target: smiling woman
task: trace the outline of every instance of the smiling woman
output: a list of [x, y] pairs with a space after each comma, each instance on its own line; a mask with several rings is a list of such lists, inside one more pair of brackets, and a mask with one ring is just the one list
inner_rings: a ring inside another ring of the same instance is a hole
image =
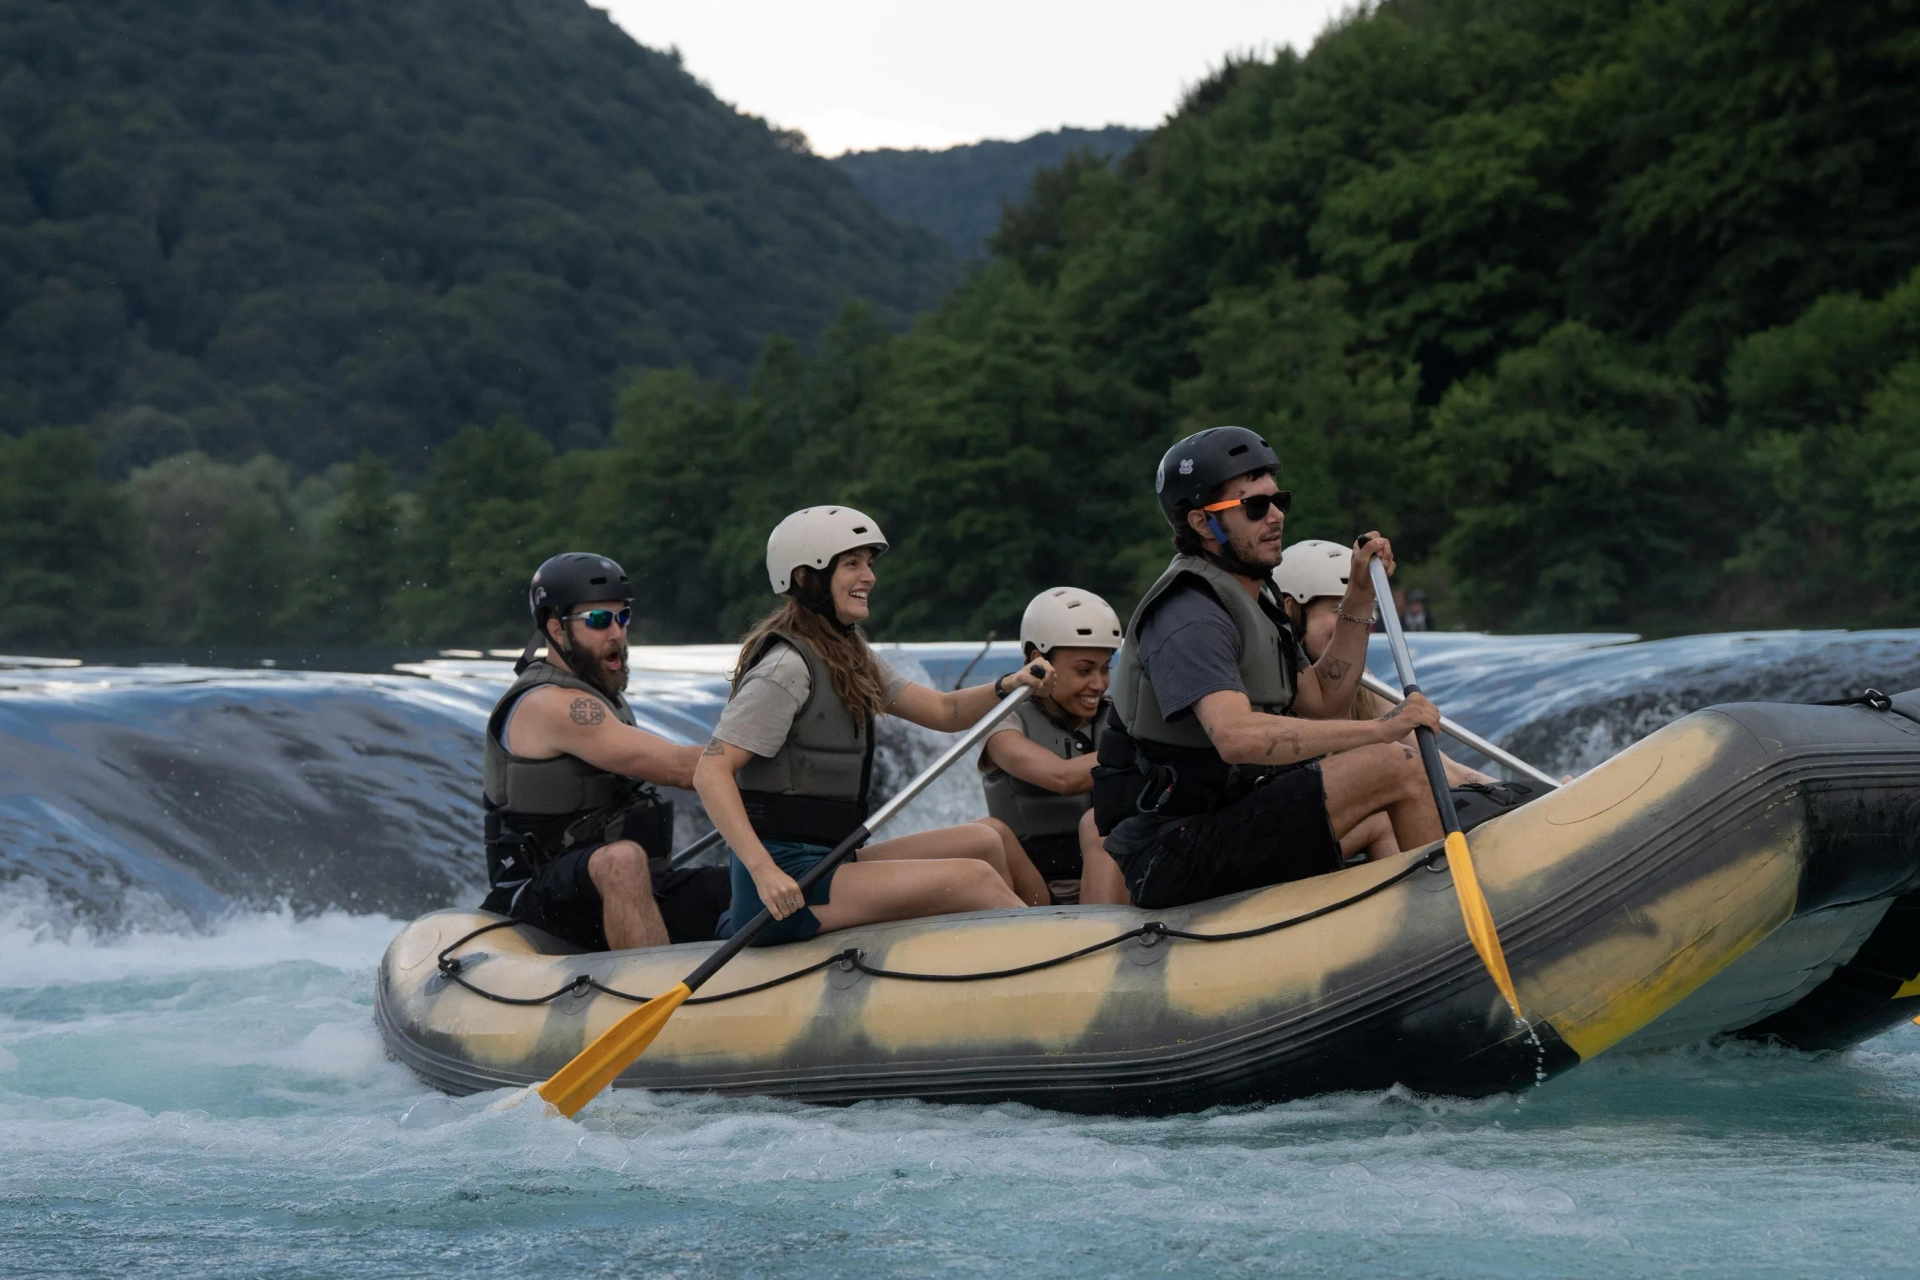
[[875, 560], [889, 545], [876, 521], [849, 507], [806, 508], [783, 519], [769, 537], [767, 567], [771, 587], [786, 600], [753, 629], [742, 646], [731, 695], [693, 777], [708, 814], [733, 849], [731, 918], [735, 927], [766, 909], [776, 921], [756, 938], [754, 946], [800, 941], [824, 931], [895, 919], [1021, 905], [1000, 839], [983, 824], [965, 824], [869, 844], [802, 892], [796, 881], [863, 824], [868, 816], [876, 717], [885, 712], [931, 729], [953, 732], [975, 724], [1017, 683], [1046, 688], [1052, 678], [1043, 661], [989, 684], [943, 694], [906, 680], [870, 649], [858, 625], [869, 617]]
[[1050, 692], [1021, 704], [989, 737], [979, 759], [989, 817], [983, 821], [1001, 837], [1017, 890], [1031, 905], [1074, 903], [1131, 904], [1125, 883], [1093, 823], [1091, 797], [1097, 752], [1110, 704], [1106, 700], [1112, 658], [1123, 637], [1119, 617], [1101, 597], [1075, 588], [1053, 588], [1035, 597], [1023, 615], [1020, 635], [1024, 659], [1044, 658], [1055, 670]]

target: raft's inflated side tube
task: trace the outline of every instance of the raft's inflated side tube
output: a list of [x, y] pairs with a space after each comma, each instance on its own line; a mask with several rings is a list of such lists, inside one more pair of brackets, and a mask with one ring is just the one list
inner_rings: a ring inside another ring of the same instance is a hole
[[[1290, 928], [1236, 941], [1198, 942], [1148, 936], [1022, 977], [936, 984], [873, 976], [841, 963], [740, 998], [684, 1007], [619, 1085], [763, 1094], [834, 1103], [895, 1096], [974, 1102], [1012, 1100], [1071, 1111], [1157, 1113], [1403, 1084], [1423, 1092], [1474, 1097], [1535, 1084], [1637, 1034], [1702, 1038], [1786, 1017], [1867, 952], [1897, 904], [1920, 889], [1914, 820], [1920, 800], [1920, 722], [1863, 708], [1744, 704], [1699, 712], [1670, 725], [1573, 783], [1476, 829], [1474, 857], [1532, 1027], [1517, 1026], [1466, 939], [1449, 872], [1420, 853], [1168, 912], [1089, 906], [981, 913], [865, 927], [741, 955], [701, 995], [750, 987], [857, 948], [866, 967], [944, 975], [1006, 969], [1070, 952], [1157, 920], [1176, 930], [1226, 934], [1348, 903]], [[432, 1084], [456, 1093], [544, 1080], [633, 1005], [580, 986], [546, 1005], [510, 1006], [484, 999], [450, 981], [435, 961], [445, 947], [497, 917], [454, 910], [416, 920], [391, 944], [378, 976], [377, 1016], [390, 1049]], [[519, 926], [493, 930], [458, 948], [459, 978], [504, 997], [543, 997], [583, 974], [622, 992], [648, 996], [669, 988], [710, 951], [709, 943], [580, 957]], [[1873, 1018], [1826, 1016], [1822, 1035], [1886, 1021], [1884, 1007]], [[1909, 944], [1914, 912], [1902, 907], [1898, 927]], [[1906, 1008], [1896, 986], [1879, 1005]]]

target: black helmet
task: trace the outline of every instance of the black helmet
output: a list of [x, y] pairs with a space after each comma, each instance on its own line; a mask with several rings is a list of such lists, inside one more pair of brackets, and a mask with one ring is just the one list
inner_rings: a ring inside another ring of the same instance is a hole
[[625, 571], [614, 560], [594, 553], [570, 552], [552, 556], [536, 570], [530, 583], [528, 601], [536, 627], [543, 627], [548, 616], [563, 613], [581, 603], [606, 600], [633, 601], [634, 594]]
[[1236, 426], [1221, 426], [1196, 432], [1173, 445], [1160, 460], [1155, 487], [1164, 517], [1177, 530], [1183, 526], [1185, 511], [1203, 505], [1218, 485], [1249, 472], [1278, 470], [1279, 458], [1263, 438], [1250, 430]]

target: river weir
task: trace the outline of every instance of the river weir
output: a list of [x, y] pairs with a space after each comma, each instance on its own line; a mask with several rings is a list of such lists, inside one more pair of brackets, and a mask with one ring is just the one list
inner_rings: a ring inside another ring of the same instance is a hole
[[[619, 1091], [570, 1122], [436, 1093], [386, 1055], [373, 1021], [374, 967], [407, 918], [478, 902], [478, 738], [507, 664], [445, 657], [369, 674], [169, 665], [6, 668], [0, 680], [0, 1225], [9, 1266], [30, 1274], [184, 1266], [209, 1274], [394, 1270], [434, 1274], [545, 1274], [591, 1267], [657, 1274], [920, 1274], [959, 1271], [1404, 1274], [1420, 1257], [1480, 1273], [1906, 1274], [1916, 1243], [1911, 1189], [1920, 1179], [1920, 1030], [1905, 1025], [1846, 1052], [1804, 1053], [1737, 1041], [1601, 1055], [1560, 1079], [1471, 1101], [1431, 1097], [1398, 1085], [1151, 1117], [1074, 1116], [1023, 1105], [879, 1101], [826, 1109], [791, 1100]], [[1555, 773], [1585, 771], [1701, 706], [1742, 700], [1804, 702], [1920, 686], [1920, 632], [1795, 632], [1635, 642], [1626, 637], [1414, 636], [1422, 683], [1449, 716]], [[728, 649], [634, 650], [633, 696], [643, 724], [684, 741], [702, 738], [723, 702]], [[908, 812], [923, 828], [978, 815], [978, 782], [959, 769]], [[888, 654], [949, 685], [978, 648], [955, 644]], [[885, 779], [897, 786], [940, 742], [916, 729], [885, 742]], [[996, 649], [971, 678], [1006, 669], [1012, 652]], [[692, 805], [681, 805], [682, 839], [705, 829]]]

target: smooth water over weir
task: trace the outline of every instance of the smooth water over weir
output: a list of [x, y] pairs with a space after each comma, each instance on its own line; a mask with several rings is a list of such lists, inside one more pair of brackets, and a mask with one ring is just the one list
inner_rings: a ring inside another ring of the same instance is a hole
[[[446, 660], [378, 676], [164, 667], [0, 670], [0, 1272], [38, 1275], [175, 1269], [196, 1274], [718, 1274], [1450, 1274], [1909, 1274], [1920, 1235], [1920, 1029], [1906, 1027], [1845, 1055], [1802, 1055], [1742, 1046], [1606, 1057], [1527, 1095], [1464, 1104], [1387, 1092], [1153, 1120], [1073, 1118], [1021, 1108], [886, 1103], [831, 1110], [762, 1101], [624, 1094], [595, 1102], [577, 1124], [433, 1094], [385, 1057], [369, 1016], [373, 967], [403, 918], [477, 896], [477, 734], [505, 666]], [[1920, 685], [1920, 632], [1722, 635], [1635, 645], [1616, 637], [1414, 637], [1424, 685], [1450, 715], [1555, 772], [1583, 769], [1694, 706], [1743, 698], [1801, 700]], [[644, 724], [695, 741], [718, 714], [726, 650], [635, 650], [634, 696]], [[977, 782], [958, 771], [909, 814], [923, 828], [981, 812]], [[918, 732], [888, 740], [887, 775], [897, 781], [939, 744]], [[972, 646], [914, 648], [927, 679], [951, 683]], [[1000, 650], [972, 678], [1006, 669]]]

